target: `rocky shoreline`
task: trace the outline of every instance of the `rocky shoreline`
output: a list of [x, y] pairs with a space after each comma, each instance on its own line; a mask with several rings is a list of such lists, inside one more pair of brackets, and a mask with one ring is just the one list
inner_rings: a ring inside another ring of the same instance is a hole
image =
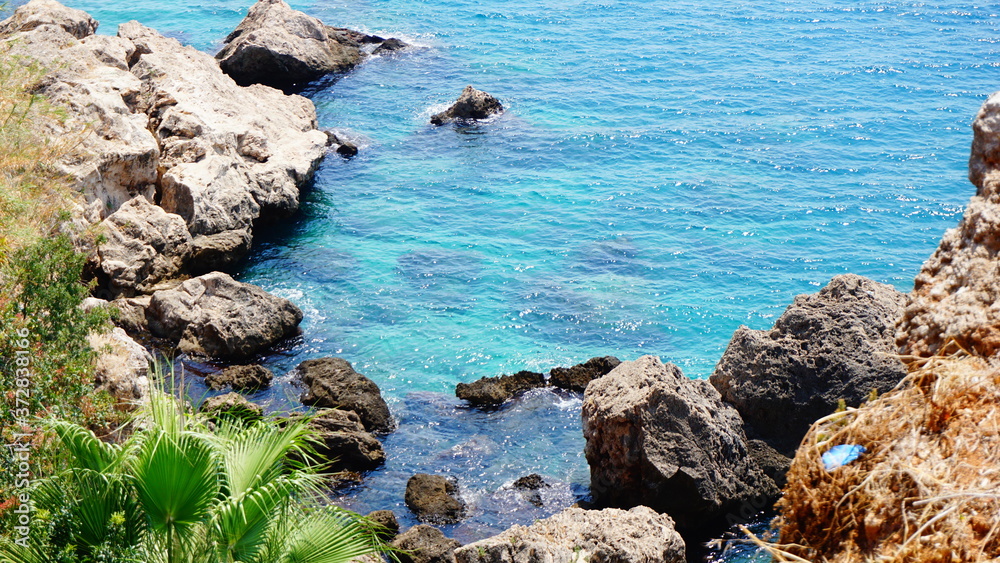
[[[97, 286], [86, 306], [118, 309], [115, 332], [95, 338], [94, 346], [109, 350], [98, 361], [97, 383], [125, 401], [140, 402], [149, 386], [147, 342], [163, 350], [233, 364], [207, 382], [215, 390], [251, 391], [269, 386], [274, 375], [253, 361], [296, 334], [304, 313], [293, 303], [226, 274], [250, 251], [257, 227], [292, 217], [321, 160], [331, 151], [347, 156], [358, 149], [319, 128], [312, 102], [291, 92], [322, 76], [349, 71], [371, 53], [406, 49], [406, 43], [325, 25], [277, 0], [258, 0], [215, 58], [133, 22], [121, 25], [116, 36], [96, 35], [97, 21], [54, 0], [32, 0], [0, 24], [0, 36], [12, 57], [28, 58], [52, 70], [35, 90], [68, 110], [66, 122], [41, 124], [47, 135], [79, 138], [77, 155], [59, 164], [82, 194], [68, 229], [89, 258], [88, 274]], [[995, 199], [998, 100], [993, 96], [977, 117], [970, 175], [978, 190], [959, 228], [949, 232], [918, 278], [912, 295], [855, 275], [836, 276], [817, 294], [798, 296], [768, 332], [739, 327], [709, 380], [690, 380], [675, 366], [650, 355], [624, 362], [609, 356], [544, 374], [524, 371], [457, 385], [456, 395], [474, 408], [495, 409], [518, 394], [547, 385], [583, 395], [582, 418], [591, 478], [589, 510], [574, 506], [538, 522], [463, 547], [430, 525], [418, 524], [392, 540], [408, 560], [424, 562], [579, 561], [684, 561], [711, 532], [747, 522], [779, 500], [791, 460], [814, 421], [839, 409], [854, 408], [895, 388], [909, 373], [898, 352], [921, 357], [961, 348], [989, 358], [997, 351]], [[301, 362], [292, 375], [305, 388], [299, 402], [316, 409], [317, 453], [328, 462], [333, 484], [358, 481], [353, 475], [379, 467], [387, 459], [379, 439], [397, 426], [377, 386], [340, 357]], [[407, 486], [405, 503], [421, 521], [438, 524], [461, 521], [467, 511], [459, 488], [443, 476], [417, 474]], [[469, 86], [453, 106], [430, 120], [436, 125], [488, 118], [504, 110], [498, 99]], [[208, 400], [202, 408], [212, 416], [261, 417], [263, 411], [236, 392]], [[536, 474], [515, 485], [532, 502], [546, 483]]]

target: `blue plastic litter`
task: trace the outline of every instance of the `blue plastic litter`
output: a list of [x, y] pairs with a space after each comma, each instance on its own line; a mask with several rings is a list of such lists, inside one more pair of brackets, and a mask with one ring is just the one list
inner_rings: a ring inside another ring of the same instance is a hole
[[829, 471], [850, 463], [857, 459], [860, 455], [866, 452], [866, 448], [859, 445], [839, 445], [833, 447], [821, 456], [825, 469]]

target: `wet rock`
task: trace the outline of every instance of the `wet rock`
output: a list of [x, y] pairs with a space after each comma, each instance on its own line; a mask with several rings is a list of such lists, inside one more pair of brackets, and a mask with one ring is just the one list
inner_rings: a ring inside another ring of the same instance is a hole
[[238, 393], [231, 392], [226, 394], [213, 397], [206, 399], [198, 411], [208, 414], [213, 420], [219, 420], [223, 418], [232, 418], [249, 422], [263, 419], [263, 409], [258, 405], [254, 404]]
[[368, 513], [366, 517], [375, 527], [375, 532], [383, 541], [390, 542], [399, 534], [399, 523], [394, 513], [390, 510], [378, 510]]
[[133, 340], [118, 326], [105, 334], [92, 334], [88, 337], [91, 348], [96, 352], [94, 375], [95, 390], [106, 391], [123, 402], [137, 404], [145, 400], [148, 396], [149, 389], [148, 368], [153, 359], [151, 355], [144, 347]]
[[683, 563], [685, 559], [685, 544], [669, 516], [657, 513], [643, 505], [627, 511], [617, 509], [587, 510], [571, 508], [526, 527], [517, 525], [498, 535], [469, 544], [455, 550], [456, 563], [573, 562], [579, 561], [645, 563]]
[[329, 487], [333, 490], [347, 489], [359, 486], [363, 484], [363, 476], [359, 473], [355, 471], [343, 470], [330, 475], [329, 482]]
[[268, 349], [281, 340], [295, 333], [302, 318], [302, 312], [288, 300], [272, 295], [256, 286], [235, 281], [227, 274], [215, 272], [185, 281], [175, 288], [154, 293], [146, 312], [150, 331], [155, 335], [176, 341], [178, 350], [190, 354], [230, 360], [248, 359]]
[[545, 386], [544, 374], [526, 371], [521, 371], [511, 375], [504, 375], [497, 377], [484, 377], [470, 384], [460, 383], [456, 386], [456, 394], [459, 399], [465, 400], [476, 406], [492, 406], [501, 405], [518, 393], [531, 389]]
[[260, 0], [249, 9], [248, 14], [235, 30], [225, 39], [223, 48], [216, 56], [223, 71], [243, 86], [258, 83], [280, 88], [308, 82], [329, 73], [350, 70], [362, 60], [363, 53], [349, 41], [339, 42], [337, 33], [317, 19], [292, 9], [283, 0]]
[[446, 110], [431, 117], [431, 124], [436, 125], [441, 125], [448, 122], [459, 120], [463, 121], [480, 120], [486, 119], [493, 115], [502, 113], [503, 107], [499, 100], [487, 93], [476, 89], [471, 86], [467, 86], [453, 105]]
[[798, 296], [768, 332], [739, 327], [710, 379], [725, 401], [735, 406], [756, 437], [764, 440], [784, 454], [792, 454], [814, 420], [834, 412], [840, 399], [856, 407], [875, 390], [880, 393], [890, 390], [906, 375], [906, 369], [895, 354], [894, 325], [902, 313], [907, 297], [893, 288], [856, 275], [839, 275], [818, 293]]
[[454, 479], [439, 475], [417, 474], [408, 479], [404, 500], [420, 521], [441, 524], [456, 523], [464, 517], [466, 508], [465, 504], [459, 497], [458, 487]]
[[627, 508], [642, 504], [672, 516], [680, 528], [691, 531], [724, 519], [726, 514], [748, 504], [776, 497], [778, 490], [751, 457], [739, 414], [733, 407], [723, 402], [717, 391], [706, 381], [689, 379], [674, 365], [661, 363], [657, 357], [645, 356], [633, 362], [624, 362], [607, 375], [592, 382], [587, 388], [582, 409], [584, 435], [586, 439], [585, 454], [591, 469], [591, 489], [596, 505]]
[[344, 157], [349, 158], [357, 155], [358, 151], [358, 147], [353, 143], [347, 140], [333, 132], [327, 130], [326, 134], [328, 139], [327, 144], [329, 146], [336, 146], [335, 152]]
[[394, 548], [400, 550], [397, 554], [401, 563], [455, 563], [454, 550], [462, 545], [459, 541], [445, 537], [442, 531], [430, 525], [417, 525], [396, 537], [392, 544]]
[[396, 38], [390, 38], [383, 41], [379, 46], [374, 49], [373, 54], [383, 54], [390, 53], [405, 49], [409, 45], [402, 41]]
[[269, 387], [273, 378], [273, 373], [263, 366], [256, 364], [252, 365], [240, 365], [228, 367], [219, 372], [211, 373], [205, 377], [205, 383], [211, 390], [221, 390], [230, 387], [236, 391], [255, 391]]
[[554, 386], [573, 391], [584, 392], [590, 381], [607, 374], [622, 362], [617, 358], [610, 356], [592, 358], [585, 363], [566, 368], [558, 367], [551, 370], [549, 382]]
[[524, 499], [536, 507], [540, 507], [544, 504], [540, 494], [539, 490], [543, 488], [551, 488], [551, 485], [545, 482], [541, 475], [537, 474], [532, 474], [518, 479], [513, 483], [513, 488], [519, 491]]
[[341, 358], [326, 357], [302, 362], [296, 367], [301, 383], [306, 386], [306, 392], [299, 398], [303, 404], [321, 408], [334, 408], [353, 411], [358, 415], [366, 430], [375, 433], [389, 433], [396, 427], [388, 407], [375, 383], [363, 375], [356, 372], [349, 362]]
[[314, 445], [315, 450], [320, 459], [331, 464], [328, 468], [333, 471], [365, 471], [374, 469], [385, 462], [386, 457], [380, 442], [365, 430], [357, 414], [351, 411], [332, 409], [324, 409], [309, 421], [309, 425], [317, 434], [317, 441]]

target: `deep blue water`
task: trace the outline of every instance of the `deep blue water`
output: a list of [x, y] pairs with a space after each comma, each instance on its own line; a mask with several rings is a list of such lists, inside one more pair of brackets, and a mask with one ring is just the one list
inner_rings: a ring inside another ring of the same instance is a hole
[[[291, 4], [332, 24], [405, 39], [417, 47], [399, 55], [373, 58], [340, 81], [310, 90], [323, 127], [336, 129], [361, 144], [361, 155], [349, 161], [328, 157], [296, 218], [269, 233], [255, 251], [241, 278], [294, 300], [306, 312], [301, 342], [266, 363], [281, 375], [306, 358], [341, 355], [381, 386], [401, 424], [384, 442], [391, 461], [347, 501], [360, 510], [391, 507], [410, 524], [401, 496], [407, 476], [422, 469], [456, 474], [473, 503], [473, 518], [449, 531], [464, 540], [554, 512], [587, 491], [577, 397], [538, 392], [497, 413], [468, 410], [452, 397], [455, 383], [525, 369], [542, 371], [610, 353], [626, 360], [655, 353], [695, 377], [708, 377], [736, 327], [768, 328], [796, 294], [816, 291], [835, 274], [853, 272], [909, 290], [920, 266], [974, 191], [965, 179], [971, 121], [985, 96], [1000, 86], [997, 7], [956, 2], [761, 0], [754, 2], [520, 0], [323, 0]], [[110, 34], [118, 23], [134, 18], [208, 52], [243, 18], [249, 0], [182, 2], [71, 0], [67, 4], [90, 11]], [[427, 118], [457, 96], [466, 83], [491, 92], [509, 108], [501, 118], [475, 127], [431, 127]], [[547, 509], [533, 509], [501, 486], [534, 470], [559, 483]], [[293, 392], [284, 387], [266, 396], [279, 403]]]

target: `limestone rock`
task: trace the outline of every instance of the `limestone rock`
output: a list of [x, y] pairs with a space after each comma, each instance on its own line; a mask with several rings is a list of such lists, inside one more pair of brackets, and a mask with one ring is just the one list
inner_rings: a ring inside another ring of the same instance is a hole
[[392, 543], [393, 548], [400, 550], [397, 554], [401, 563], [455, 563], [454, 550], [462, 545], [459, 541], [445, 537], [442, 531], [430, 525], [416, 525], [397, 537]]
[[900, 353], [922, 357], [955, 352], [961, 348], [980, 356], [995, 358], [1000, 349], [1000, 258], [1000, 133], [1000, 91], [993, 94], [983, 103], [973, 124], [974, 135], [969, 163], [969, 180], [977, 187], [957, 227], [945, 233], [937, 250], [924, 264], [916, 279], [910, 301], [897, 328], [896, 339]]
[[392, 431], [395, 425], [388, 407], [375, 383], [363, 375], [356, 372], [345, 359], [328, 357], [301, 362], [296, 368], [301, 382], [307, 389], [300, 399], [303, 404], [321, 408], [335, 408], [356, 412], [368, 432], [385, 433]]
[[118, 326], [105, 334], [90, 334], [89, 339], [90, 346], [97, 354], [94, 373], [94, 382], [97, 390], [105, 390], [115, 397], [127, 403], [140, 403], [148, 397], [149, 388], [148, 369], [153, 357], [144, 347], [133, 340]]
[[585, 452], [591, 471], [591, 492], [598, 506], [629, 507], [644, 505], [671, 515], [680, 527], [689, 530], [723, 519], [725, 514], [749, 503], [760, 503], [760, 499], [776, 497], [778, 490], [751, 458], [740, 417], [736, 410], [722, 401], [718, 393], [707, 381], [687, 379], [673, 364], [664, 365], [657, 357], [645, 356], [633, 362], [624, 362], [607, 375], [590, 383], [585, 394], [582, 408]]
[[493, 115], [502, 113], [503, 107], [499, 100], [487, 93], [476, 89], [471, 86], [467, 86], [453, 105], [446, 110], [431, 117], [431, 123], [435, 125], [441, 125], [447, 122], [459, 120], [465, 121], [486, 119]]
[[196, 275], [229, 268], [239, 262], [250, 250], [252, 239], [251, 233], [247, 230], [229, 230], [210, 235], [202, 235], [195, 237], [188, 242], [184, 250], [186, 258], [185, 265], [186, 271]]
[[484, 377], [470, 384], [460, 383], [456, 385], [456, 397], [465, 400], [476, 406], [494, 406], [501, 405], [518, 393], [531, 389], [545, 386], [544, 374], [526, 371], [521, 371], [511, 375], [504, 375], [497, 377]]
[[455, 555], [457, 563], [573, 563], [581, 561], [627, 563], [683, 563], [685, 559], [685, 544], [669, 516], [657, 513], [645, 506], [639, 506], [627, 511], [618, 509], [588, 510], [569, 508], [553, 516], [526, 527], [518, 525], [498, 535], [469, 544], [456, 550]]
[[15, 11], [12, 17], [0, 23], [0, 35], [7, 35], [17, 32], [27, 32], [43, 26], [60, 28], [77, 39], [82, 39], [95, 33], [99, 23], [82, 11], [66, 7], [53, 0], [33, 0], [22, 8]]
[[554, 386], [573, 391], [583, 392], [591, 381], [607, 374], [622, 362], [617, 358], [610, 356], [592, 358], [585, 363], [566, 368], [558, 367], [550, 370], [550, 383]]
[[155, 292], [145, 313], [153, 335], [178, 341], [178, 350], [190, 354], [237, 361], [254, 357], [295, 332], [302, 317], [302, 312], [288, 300], [274, 296], [255, 286], [235, 281], [227, 274], [215, 272], [185, 281], [175, 288]]
[[169, 213], [140, 196], [128, 201], [101, 223], [101, 233], [104, 237], [97, 247], [101, 285], [113, 295], [130, 297], [144, 292], [161, 281], [177, 275], [183, 267], [188, 253], [187, 246], [191, 237], [182, 218]]
[[374, 469], [385, 462], [386, 456], [380, 443], [366, 431], [357, 414], [351, 411], [335, 409], [325, 409], [308, 423], [317, 433], [318, 442], [314, 446], [319, 457], [326, 462], [333, 462], [329, 469], [336, 471], [345, 470], [352, 471], [365, 471]]
[[405, 503], [421, 521], [442, 524], [456, 523], [465, 516], [466, 505], [459, 497], [458, 487], [454, 479], [439, 475], [421, 474], [413, 475], [408, 481], [405, 494]]
[[236, 391], [255, 391], [269, 387], [273, 378], [273, 372], [260, 365], [255, 364], [251, 365], [240, 365], [230, 366], [219, 372], [211, 373], [205, 377], [205, 383], [211, 390], [221, 390], [230, 387]]
[[223, 48], [216, 56], [223, 71], [243, 86], [258, 83], [280, 88], [306, 83], [329, 73], [346, 71], [357, 65], [362, 59], [363, 54], [358, 48], [347, 42], [342, 43], [321, 21], [291, 8], [282, 0], [259, 0], [249, 10], [248, 14], [235, 30], [225, 39]]
[[199, 411], [207, 414], [214, 420], [228, 417], [246, 421], [253, 421], [260, 420], [263, 416], [263, 409], [258, 405], [254, 404], [238, 393], [231, 392], [226, 394], [208, 398], [202, 404]]
[[770, 331], [757, 331], [742, 327], [737, 330], [710, 379], [725, 401], [734, 405], [755, 434], [785, 454], [792, 453], [811, 424], [817, 419], [833, 412], [841, 398], [850, 406], [856, 406], [865, 400], [873, 389], [881, 393], [893, 388], [906, 374], [905, 366], [895, 357], [894, 326], [902, 313], [907, 297], [891, 287], [856, 275], [839, 275], [818, 293], [797, 296]]

